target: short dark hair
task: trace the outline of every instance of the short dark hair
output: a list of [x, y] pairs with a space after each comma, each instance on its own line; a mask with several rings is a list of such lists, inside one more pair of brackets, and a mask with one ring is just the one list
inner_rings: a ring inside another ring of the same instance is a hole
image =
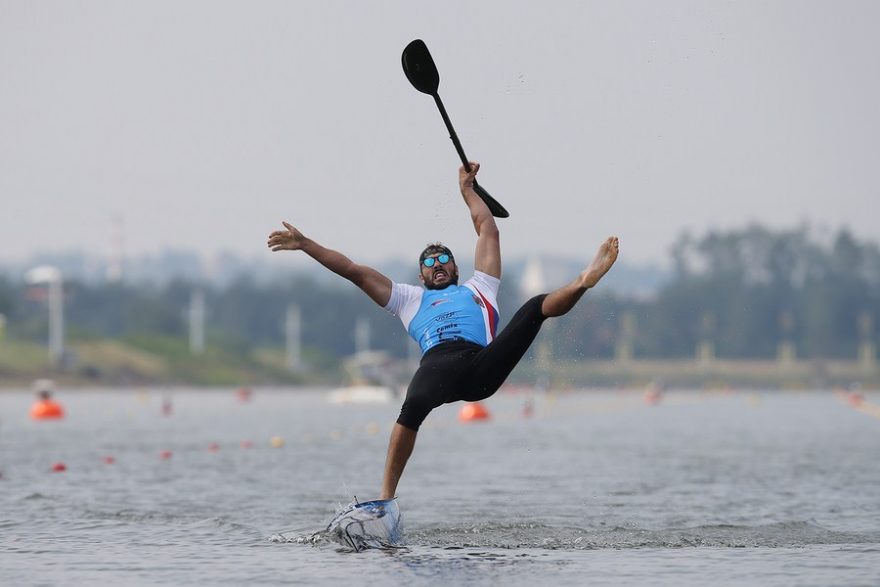
[[446, 253], [454, 262], [454, 256], [449, 248], [439, 242], [429, 243], [419, 256], [419, 264], [420, 268], [425, 259], [429, 256], [440, 253], [441, 254]]

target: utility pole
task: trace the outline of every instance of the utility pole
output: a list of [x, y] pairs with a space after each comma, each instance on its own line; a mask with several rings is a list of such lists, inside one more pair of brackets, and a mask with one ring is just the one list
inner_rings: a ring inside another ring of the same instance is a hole
[[285, 325], [286, 355], [286, 362], [288, 369], [292, 372], [297, 372], [302, 368], [301, 353], [301, 311], [299, 305], [295, 304], [291, 304], [287, 306]]
[[360, 315], [357, 320], [355, 327], [355, 332], [354, 336], [355, 340], [355, 351], [357, 354], [369, 351], [370, 347], [370, 325], [368, 319]]
[[[546, 279], [543, 264], [538, 255], [534, 255], [529, 258], [520, 283], [520, 290], [523, 296], [528, 299], [547, 291]], [[536, 341], [535, 357], [537, 370], [542, 374], [549, 372], [551, 368], [552, 352], [550, 343], [556, 323], [551, 320], [544, 323], [543, 331]]]
[[778, 345], [777, 354], [777, 361], [781, 367], [791, 367], [795, 364], [796, 358], [796, 352], [795, 345], [793, 341], [794, 325], [794, 317], [792, 312], [784, 309], [779, 315], [778, 321], [781, 334], [781, 340]]
[[714, 313], [708, 311], [703, 313], [701, 321], [700, 332], [700, 338], [697, 345], [696, 358], [700, 365], [707, 368], [714, 360], [715, 356], [715, 350], [713, 340], [716, 322]]
[[628, 310], [622, 313], [621, 318], [621, 326], [617, 343], [615, 346], [615, 361], [622, 364], [626, 364], [633, 360], [634, 356], [634, 343], [636, 334], [637, 322], [635, 312]]
[[37, 266], [26, 273], [26, 281], [33, 285], [46, 284], [48, 289], [49, 330], [48, 343], [50, 364], [54, 367], [60, 366], [62, 362], [64, 353], [64, 326], [63, 303], [63, 280], [61, 271], [57, 268], [52, 266]]
[[859, 364], [866, 373], [872, 373], [876, 365], [876, 348], [873, 339], [873, 319], [871, 314], [866, 311], [862, 311], [858, 318], [858, 328], [860, 341], [858, 350]]
[[203, 353], [205, 344], [204, 339], [204, 330], [205, 308], [204, 291], [200, 288], [196, 288], [191, 293], [188, 317], [189, 327], [189, 344], [191, 353], [195, 355], [199, 355]]
[[106, 271], [106, 278], [109, 283], [118, 283], [122, 282], [124, 274], [124, 224], [122, 215], [118, 213], [114, 213], [111, 218], [111, 246], [109, 260]]

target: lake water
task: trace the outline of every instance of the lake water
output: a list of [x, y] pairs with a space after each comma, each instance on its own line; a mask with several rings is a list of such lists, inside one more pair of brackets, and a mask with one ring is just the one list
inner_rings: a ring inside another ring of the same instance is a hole
[[[346, 502], [377, 497], [388, 436], [398, 405], [332, 405], [317, 391], [256, 389], [250, 402], [239, 402], [234, 391], [153, 390], [58, 393], [69, 414], [62, 422], [30, 422], [31, 393], [0, 392], [0, 585], [251, 585], [255, 584], [560, 585], [879, 585], [880, 574], [880, 419], [849, 405], [831, 392], [705, 394], [669, 391], [658, 405], [647, 405], [639, 392], [580, 392], [534, 396], [534, 416], [523, 416], [524, 395], [500, 393], [485, 403], [493, 416], [489, 422], [462, 424], [456, 419], [460, 404], [440, 408], [427, 420], [398, 493], [406, 535], [405, 549], [353, 553], [316, 535]], [[160, 406], [164, 395], [173, 399], [173, 414], [163, 417]], [[869, 404], [880, 404], [880, 394], [867, 394]], [[51, 472], [56, 462], [64, 462], [67, 471]]]

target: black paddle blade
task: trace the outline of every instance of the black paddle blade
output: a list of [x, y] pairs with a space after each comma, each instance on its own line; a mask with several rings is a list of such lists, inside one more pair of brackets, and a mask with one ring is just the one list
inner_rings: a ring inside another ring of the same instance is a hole
[[503, 218], [509, 217], [509, 212], [483, 188], [474, 181], [474, 189], [477, 194], [487, 205], [490, 211], [494, 217]]
[[426, 45], [420, 38], [409, 43], [405, 48], [402, 54], [402, 64], [405, 75], [412, 85], [420, 92], [431, 95], [435, 95], [439, 87], [439, 73]]

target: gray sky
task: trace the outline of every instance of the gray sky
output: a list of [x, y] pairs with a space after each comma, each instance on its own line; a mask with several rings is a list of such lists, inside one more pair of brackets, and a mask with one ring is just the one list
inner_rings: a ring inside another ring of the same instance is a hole
[[755, 220], [779, 229], [805, 222], [834, 229], [845, 224], [862, 238], [879, 240], [880, 85], [879, 2], [666, 2], [644, 1], [318, 2], [126, 1], [41, 2], [0, 0], [0, 260], [20, 260], [35, 251], [81, 250], [107, 256], [114, 240], [113, 217], [122, 218], [126, 254], [152, 253], [167, 247], [264, 255], [266, 235], [285, 218], [319, 241], [366, 262], [392, 255], [415, 255], [428, 240], [442, 239], [456, 251], [473, 246], [472, 228], [457, 190], [457, 158], [431, 97], [416, 92], [401, 73], [400, 54], [407, 41], [424, 38], [441, 73], [440, 92], [468, 155], [483, 164], [480, 182], [512, 212], [500, 224], [505, 255], [521, 255], [535, 251], [588, 257], [606, 234], [619, 234], [624, 260], [635, 263], [667, 260], [669, 246], [682, 229], [734, 228]]

